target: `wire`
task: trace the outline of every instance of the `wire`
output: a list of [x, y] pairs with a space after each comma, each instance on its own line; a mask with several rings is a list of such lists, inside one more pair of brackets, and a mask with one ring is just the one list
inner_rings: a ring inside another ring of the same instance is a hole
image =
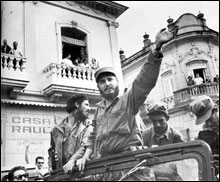
[[118, 180], [121, 181], [125, 178], [133, 173], [139, 169], [138, 167], [144, 163], [148, 161], [145, 159], [143, 160], [135, 166], [129, 171], [121, 178]]

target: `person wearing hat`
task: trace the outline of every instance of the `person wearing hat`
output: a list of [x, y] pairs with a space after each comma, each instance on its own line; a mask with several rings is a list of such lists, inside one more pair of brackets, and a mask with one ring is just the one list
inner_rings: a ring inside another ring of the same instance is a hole
[[98, 69], [95, 73], [95, 77], [98, 89], [103, 98], [103, 100], [97, 104], [97, 110], [94, 118], [96, 126], [96, 131], [93, 133], [96, 133], [95, 139], [94, 150], [94, 158], [98, 158], [100, 157], [132, 150], [139, 147], [143, 145], [143, 140], [141, 139], [141, 135], [136, 123], [135, 117], [138, 113], [139, 109], [146, 99], [147, 95], [148, 95], [155, 85], [158, 77], [161, 63], [163, 56], [161, 50], [162, 45], [168, 42], [173, 39], [177, 32], [178, 28], [179, 27], [175, 27], [172, 32], [163, 29], [157, 34], [155, 44], [151, 46], [151, 51], [144, 64], [140, 72], [137, 77], [134, 81], [130, 89], [129, 89], [121, 95], [119, 95], [118, 79], [112, 67], [105, 67]]
[[[119, 153], [137, 150], [143, 146], [143, 140], [141, 137], [141, 132], [137, 125], [136, 117], [142, 104], [143, 104], [151, 90], [154, 88], [159, 74], [161, 62], [163, 56], [161, 50], [162, 45], [172, 40], [176, 35], [179, 27], [176, 27], [171, 31], [163, 29], [157, 33], [155, 43], [151, 47], [150, 53], [136, 78], [133, 82], [131, 88], [129, 89], [121, 95], [119, 95], [119, 86], [117, 76], [112, 67], [106, 67], [98, 69], [95, 73], [95, 77], [98, 89], [103, 98], [97, 105], [97, 109], [94, 118], [94, 135], [90, 138], [94, 143], [94, 148], [93, 159]], [[109, 175], [113, 177], [109, 180], [119, 180], [121, 177], [121, 173], [119, 174]]]
[[146, 146], [150, 148], [153, 147], [157, 146], [170, 144], [174, 143], [183, 142], [183, 135], [178, 131], [172, 128], [168, 125], [169, 116], [166, 107], [162, 104], [164, 103], [156, 103], [149, 105], [147, 114], [153, 125], [153, 126], [144, 131], [142, 135], [143, 136], [144, 146]]
[[187, 85], [187, 86], [191, 86], [196, 84], [195, 83], [192, 77], [193, 76], [188, 76]]
[[189, 107], [191, 113], [192, 112], [196, 117], [195, 124], [198, 125], [203, 124], [203, 130], [198, 132], [198, 138], [196, 139], [203, 140], [209, 144], [211, 148], [213, 154], [219, 154], [219, 113], [217, 104], [213, 103], [215, 102], [208, 96], [204, 95], [203, 96], [199, 96], [191, 103]]

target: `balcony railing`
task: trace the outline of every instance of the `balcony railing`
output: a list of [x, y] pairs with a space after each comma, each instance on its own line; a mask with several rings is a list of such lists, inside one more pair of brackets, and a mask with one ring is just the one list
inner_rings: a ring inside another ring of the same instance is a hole
[[77, 66], [67, 66], [62, 64], [52, 63], [44, 69], [45, 77], [44, 88], [43, 90], [46, 95], [50, 95], [55, 92], [60, 92], [65, 93], [63, 92], [76, 93], [83, 93], [93, 95], [99, 95], [99, 92], [96, 84], [94, 75], [95, 71], [91, 69], [86, 68]]
[[219, 83], [206, 83], [208, 84], [195, 85], [187, 87], [183, 89], [178, 90], [174, 92], [174, 99], [175, 105], [181, 104], [192, 100], [195, 97], [201, 95], [215, 96], [219, 96]]
[[165, 103], [167, 107], [167, 109], [170, 109], [174, 107], [174, 96], [172, 96], [174, 95], [167, 97], [161, 100], [161, 102]]
[[23, 88], [28, 84], [28, 73], [26, 68], [27, 66], [27, 60], [26, 58], [13, 55], [9, 54], [1, 53], [1, 83], [2, 85], [11, 86], [17, 86]]

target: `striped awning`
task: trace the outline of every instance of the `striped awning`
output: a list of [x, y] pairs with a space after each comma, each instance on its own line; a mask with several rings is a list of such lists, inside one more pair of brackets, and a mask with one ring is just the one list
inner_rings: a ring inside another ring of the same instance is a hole
[[[26, 105], [35, 106], [50, 107], [65, 108], [66, 106], [66, 104], [51, 103], [41, 102], [32, 101], [18, 100], [2, 99], [1, 98], [1, 103], [10, 104]], [[90, 106], [90, 109], [93, 111], [97, 110], [96, 109], [96, 107]]]
[[66, 104], [50, 103], [40, 102], [32, 101], [18, 100], [2, 99], [1, 98], [1, 103], [12, 104], [27, 105], [38, 106], [53, 107], [59, 107], [63, 108], [66, 107]]

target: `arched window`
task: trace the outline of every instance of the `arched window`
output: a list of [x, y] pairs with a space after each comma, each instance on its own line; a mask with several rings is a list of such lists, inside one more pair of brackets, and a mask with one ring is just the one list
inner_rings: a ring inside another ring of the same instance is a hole
[[90, 32], [84, 28], [81, 24], [74, 21], [70, 21], [72, 22], [56, 22], [56, 26], [57, 44], [58, 62], [61, 63], [63, 59], [69, 57], [68, 55], [71, 55], [71, 60], [74, 65], [76, 59], [82, 63], [89, 63], [88, 60], [90, 59], [89, 54], [90, 51], [89, 48]]
[[73, 64], [76, 64], [76, 58], [80, 63], [84, 63], [88, 62], [88, 58], [87, 43], [87, 34], [84, 32], [74, 27], [61, 27], [61, 32], [62, 50], [62, 59], [66, 58], [70, 53], [71, 57], [71, 62], [72, 60]]

